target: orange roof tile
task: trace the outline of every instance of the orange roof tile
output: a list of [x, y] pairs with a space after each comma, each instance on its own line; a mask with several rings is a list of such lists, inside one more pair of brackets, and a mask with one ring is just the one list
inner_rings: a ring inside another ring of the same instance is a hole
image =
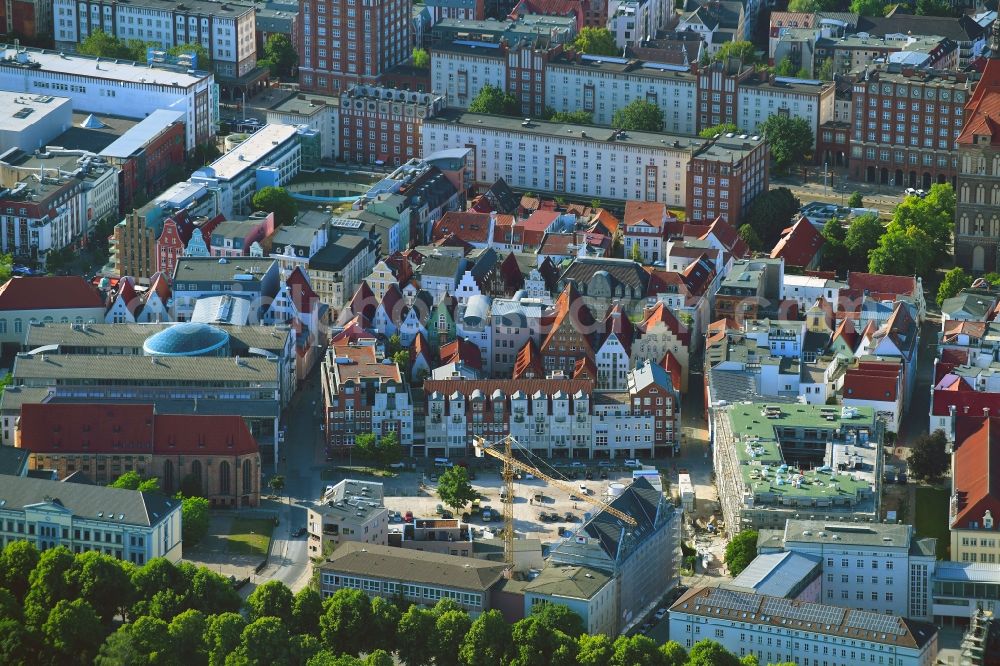
[[784, 258], [786, 266], [792, 266], [805, 267], [811, 264], [825, 242], [824, 238], [808, 219], [801, 216], [798, 221], [783, 231], [779, 240], [771, 253], [771, 258]]
[[957, 501], [956, 517], [951, 523], [952, 528], [969, 528], [972, 521], [981, 524], [983, 516], [988, 509], [996, 519], [1000, 519], [1000, 453], [1000, 418], [968, 415], [958, 418], [955, 428], [956, 432], [953, 475]]
[[518, 352], [516, 358], [512, 376], [515, 380], [520, 379], [545, 378], [542, 358], [537, 346], [530, 338]]

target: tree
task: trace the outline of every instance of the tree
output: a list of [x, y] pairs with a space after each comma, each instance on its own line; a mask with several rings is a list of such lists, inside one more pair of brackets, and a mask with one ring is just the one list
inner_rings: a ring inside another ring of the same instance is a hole
[[858, 14], [862, 16], [869, 16], [880, 17], [884, 16], [885, 4], [884, 0], [851, 0], [850, 7], [850, 11]]
[[435, 653], [436, 637], [436, 617], [432, 611], [417, 605], [412, 605], [401, 616], [398, 627], [397, 642], [398, 656], [408, 666], [420, 666], [430, 663]]
[[159, 481], [156, 477], [152, 477], [144, 479], [135, 471], [130, 471], [122, 474], [113, 482], [108, 487], [123, 489], [136, 490], [143, 492], [157, 492], [160, 490], [159, 485]]
[[475, 619], [465, 637], [459, 652], [462, 663], [468, 666], [491, 666], [497, 664], [505, 663], [511, 649], [511, 628], [498, 610], [488, 610]]
[[226, 657], [238, 648], [242, 632], [246, 625], [243, 616], [236, 612], [228, 612], [217, 615], [210, 616], [206, 622], [205, 641], [208, 652], [208, 666], [225, 666]]
[[996, 286], [1000, 285], [1000, 273], [994, 272], [990, 272], [982, 276], [982, 279], [992, 286]]
[[593, 124], [593, 115], [591, 112], [580, 110], [570, 111], [550, 112], [548, 120], [552, 122], [589, 125]]
[[664, 659], [664, 666], [684, 666], [688, 659], [688, 655], [685, 649], [676, 640], [672, 640], [665, 643], [660, 647], [660, 651]]
[[393, 355], [392, 358], [393, 362], [397, 365], [403, 374], [408, 374], [408, 370], [410, 363], [410, 354], [408, 350], [400, 350]]
[[272, 580], [256, 588], [249, 596], [246, 601], [249, 622], [253, 622], [263, 617], [276, 617], [286, 625], [290, 624], [293, 616], [293, 595], [289, 588], [281, 581]]
[[431, 59], [429, 54], [424, 48], [415, 48], [412, 52], [412, 62], [414, 67], [422, 69], [429, 69], [431, 65]]
[[194, 545], [207, 535], [209, 526], [209, 501], [202, 497], [183, 497], [182, 502], [182, 537], [185, 544]]
[[759, 660], [757, 656], [752, 653], [748, 653], [738, 660], [741, 666], [759, 666]]
[[606, 666], [610, 664], [614, 653], [614, 647], [610, 638], [604, 634], [583, 634], [578, 639], [578, 646], [577, 661], [580, 666]]
[[125, 562], [96, 551], [88, 551], [75, 557], [73, 569], [69, 574], [80, 597], [89, 603], [97, 613], [104, 624], [111, 625], [116, 615], [126, 616], [127, 610], [133, 603], [135, 591]]
[[579, 638], [584, 633], [585, 628], [582, 618], [567, 606], [563, 604], [553, 603], [534, 604], [530, 614], [543, 624], [554, 630], [559, 630], [575, 639]]
[[195, 42], [188, 42], [176, 45], [168, 49], [168, 54], [173, 56], [190, 55], [192, 54], [197, 56], [197, 68], [205, 70], [210, 68], [212, 59], [210, 53], [202, 44]]
[[930, 251], [934, 254], [933, 259], [939, 262], [948, 257], [951, 243], [955, 202], [954, 191], [950, 184], [935, 184], [925, 198], [908, 197], [894, 210], [893, 219], [886, 230], [890, 234], [896, 231], [907, 231], [913, 228], [923, 231], [931, 241]]
[[514, 656], [510, 662], [511, 666], [547, 666], [551, 664], [575, 664], [578, 647], [576, 641], [562, 632], [550, 628], [536, 618], [529, 616], [515, 623], [512, 628], [512, 636]]
[[572, 44], [572, 48], [579, 53], [593, 55], [618, 56], [620, 51], [611, 32], [606, 28], [583, 27]]
[[811, 72], [807, 68], [803, 66], [798, 69], [794, 74], [794, 78], [803, 79], [809, 79], [811, 76]]
[[774, 246], [778, 239], [782, 230], [790, 225], [791, 218], [797, 213], [801, 206], [800, 202], [787, 187], [778, 187], [760, 195], [755, 199], [747, 213], [745, 220], [760, 238], [762, 248], [769, 248]]
[[795, 70], [794, 65], [789, 57], [786, 56], [780, 60], [775, 67], [775, 74], [779, 76], [790, 77], [793, 75]]
[[121, 41], [115, 37], [101, 30], [94, 30], [77, 46], [77, 52], [83, 55], [113, 58], [125, 57], [125, 48]]
[[910, 454], [907, 461], [909, 469], [915, 478], [930, 483], [937, 483], [950, 467], [950, 457], [947, 451], [947, 438], [943, 430], [939, 429], [930, 434], [918, 436], [912, 445]]
[[946, 299], [957, 295], [963, 289], [970, 287], [972, 283], [972, 279], [961, 267], [957, 267], [948, 271], [945, 275], [939, 287], [936, 300], [940, 307]]
[[833, 9], [836, 5], [835, 0], [790, 0], [788, 7], [788, 11], [792, 12], [811, 13]]
[[319, 635], [319, 619], [323, 612], [323, 599], [317, 591], [307, 586], [295, 594], [292, 604], [292, 631], [297, 634]]
[[86, 663], [93, 660], [105, 636], [105, 632], [95, 611], [83, 598], [72, 601], [64, 599], [56, 604], [42, 627], [42, 634], [46, 648], [54, 657], [53, 661], [76, 663]]
[[934, 271], [934, 255], [933, 240], [921, 229], [915, 227], [903, 228], [891, 224], [886, 233], [880, 238], [877, 247], [869, 254], [869, 271], [873, 273], [896, 275], [927, 275]]
[[38, 563], [29, 576], [29, 589], [25, 597], [25, 620], [29, 629], [40, 628], [48, 617], [50, 612], [60, 600], [66, 600], [76, 596], [70, 585], [68, 575], [74, 565], [74, 556], [65, 546], [53, 547], [41, 553]]
[[863, 197], [861, 193], [857, 191], [853, 191], [848, 200], [848, 207], [853, 208], [859, 208], [863, 206]]
[[168, 624], [160, 619], [147, 616], [142, 616], [133, 622], [122, 626], [114, 633], [110, 635], [101, 647], [95, 660], [95, 666], [158, 666], [170, 664], [174, 646], [170, 636]]
[[917, 0], [916, 5], [916, 15], [928, 16], [951, 17], [955, 16], [955, 12], [947, 0]]
[[792, 164], [806, 160], [807, 156], [811, 154], [814, 136], [811, 128], [805, 119], [781, 114], [773, 114], [762, 124], [761, 129], [767, 140], [773, 161], [777, 169], [782, 171], [787, 169]]
[[273, 212], [276, 226], [294, 223], [299, 208], [293, 197], [282, 187], [266, 186], [252, 196], [252, 205], [255, 211]]
[[730, 574], [735, 577], [739, 575], [750, 563], [756, 556], [756, 548], [758, 533], [753, 530], [743, 530], [734, 536], [727, 545], [725, 551], [725, 561]]
[[39, 561], [39, 552], [31, 541], [18, 540], [10, 543], [0, 551], [0, 586], [10, 591], [19, 603], [23, 601], [29, 589], [29, 577]]
[[821, 80], [826, 81], [832, 81], [835, 77], [835, 65], [832, 57], [826, 57], [820, 64], [817, 70], [816, 76]]
[[694, 644], [690, 651], [687, 666], [740, 666], [740, 660], [718, 643], [709, 639], [704, 639]]
[[307, 661], [307, 666], [366, 666], [364, 661], [351, 655], [340, 655], [338, 656], [327, 650], [322, 650]]
[[485, 84], [469, 105], [469, 112], [498, 115], [517, 116], [521, 115], [521, 106], [516, 96], [500, 87], [489, 84]]
[[458, 511], [464, 507], [479, 496], [469, 482], [467, 468], [460, 466], [454, 466], [444, 472], [440, 477], [438, 483], [438, 494], [442, 501], [450, 507]]
[[831, 218], [825, 224], [821, 232], [825, 242], [822, 247], [822, 264], [825, 270], [836, 270], [845, 265], [849, 258], [849, 253], [845, 245], [847, 231], [841, 221], [835, 218]]
[[618, 109], [614, 114], [612, 120], [612, 127], [619, 130], [634, 131], [659, 132], [663, 130], [663, 112], [658, 106], [643, 99], [636, 99], [625, 106]]
[[434, 666], [460, 666], [459, 651], [465, 636], [471, 625], [471, 620], [467, 612], [463, 610], [450, 610], [439, 615], [435, 623], [435, 640], [433, 646]]
[[375, 597], [371, 599], [373, 647], [389, 650], [395, 650], [397, 637], [397, 630], [401, 614], [400, 609], [392, 602], [382, 597]]
[[614, 652], [609, 666], [663, 666], [663, 655], [654, 641], [650, 638], [640, 633], [629, 637], [625, 636], [618, 637], [614, 643]]
[[702, 138], [711, 139], [718, 135], [724, 135], [728, 133], [739, 133], [740, 129], [733, 123], [722, 123], [724, 124], [717, 125], [703, 129], [698, 136]]
[[631, 247], [630, 256], [631, 260], [637, 263], [643, 263], [643, 258], [641, 248], [638, 242], [634, 242]]
[[14, 619], [20, 621], [23, 615], [20, 605], [14, 595], [4, 588], [0, 588], [0, 619]]
[[273, 492], [280, 493], [284, 489], [285, 485], [285, 479], [283, 475], [276, 475], [270, 478], [268, 483]]
[[738, 230], [738, 234], [751, 250], [759, 250], [763, 249], [763, 245], [759, 236], [753, 228], [748, 224], [743, 224]]
[[291, 77], [298, 60], [297, 53], [288, 36], [279, 33], [269, 35], [264, 47], [264, 58], [272, 75], [279, 77]]
[[368, 632], [372, 622], [371, 603], [367, 595], [359, 590], [341, 589], [325, 601], [323, 614], [320, 618], [321, 637], [324, 644], [332, 649], [351, 654], [356, 654], [366, 648], [369, 640]]
[[389, 431], [381, 436], [378, 441], [378, 459], [379, 463], [382, 467], [386, 467], [397, 462], [402, 458], [403, 450], [399, 441], [399, 437], [397, 431]]
[[866, 214], [854, 218], [848, 227], [845, 245], [851, 257], [851, 269], [867, 270], [868, 264], [868, 257], [871, 252], [878, 245], [878, 241], [885, 232], [885, 228], [881, 223], [877, 215], [873, 214]]
[[[242, 666], [292, 666], [289, 657], [289, 635], [287, 629], [277, 617], [263, 617], [247, 625], [241, 633], [239, 646], [235, 652], [236, 663]], [[227, 658], [226, 662], [227, 666], [231, 660]]]
[[204, 614], [194, 609], [189, 609], [173, 618], [168, 627], [168, 631], [173, 648], [173, 659], [180, 664], [200, 664], [205, 663], [207, 656], [207, 649], [205, 640], [206, 618]]
[[229, 612], [237, 612], [242, 604], [242, 599], [230, 580], [204, 567], [200, 567], [191, 580], [191, 606], [209, 617]]
[[734, 41], [725, 42], [713, 56], [713, 60], [722, 62], [726, 62], [731, 59], [735, 58], [745, 65], [752, 65], [760, 62], [755, 46], [751, 42], [747, 41], [738, 40]]

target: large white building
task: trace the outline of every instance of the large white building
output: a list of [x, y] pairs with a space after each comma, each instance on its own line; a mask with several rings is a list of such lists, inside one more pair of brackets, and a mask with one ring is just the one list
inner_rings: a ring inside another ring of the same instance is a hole
[[546, 105], [557, 111], [566, 112], [583, 110], [592, 113], [594, 124], [610, 125], [617, 110], [638, 99], [658, 105], [663, 111], [664, 128], [666, 132], [691, 135], [696, 134], [697, 122], [697, 78], [683, 66], [644, 62], [632, 59], [601, 56], [582, 55], [577, 57], [561, 56], [549, 62], [546, 73]]
[[665, 28], [673, 13], [674, 3], [664, 0], [609, 0], [607, 12], [607, 26], [614, 36], [616, 44], [620, 49], [630, 46], [638, 46], [645, 40], [655, 38], [659, 29]]
[[86, 56], [71, 55], [38, 49], [29, 49], [0, 44], [0, 90], [34, 94], [57, 95], [71, 99], [73, 111], [142, 119], [158, 109], [170, 109], [183, 112], [186, 131], [186, 150], [193, 150], [196, 145], [208, 141], [215, 133], [218, 123], [218, 87], [211, 72], [149, 66]]
[[[99, 30], [125, 41], [135, 39], [158, 45], [163, 49], [190, 43], [201, 44], [210, 55], [216, 74], [226, 78], [238, 78], [252, 71], [256, 65], [256, 13], [253, 5], [236, 2], [219, 2], [207, 0], [186, 0], [181, 3], [165, 3], [159, 0], [89, 0], [85, 3], [74, 0], [53, 0], [55, 44], [59, 50], [73, 50], [90, 35]], [[199, 67], [207, 67], [208, 63], [198, 63]]]
[[164, 495], [84, 484], [4, 475], [0, 479], [0, 548], [21, 540], [29, 540], [41, 551], [63, 545], [75, 553], [94, 551], [140, 565], [156, 557], [164, 557], [177, 563], [182, 557], [181, 501]]
[[754, 653], [761, 663], [791, 662], [805, 666], [860, 666], [864, 665], [897, 666], [928, 666], [937, 662], [938, 632], [935, 626], [921, 621], [863, 611], [720, 588], [701, 587], [691, 589], [680, 597], [670, 609], [670, 637], [688, 650], [700, 640], [711, 639], [739, 657]]
[[807, 80], [784, 77], [750, 77], [737, 85], [737, 104], [738, 114], [736, 123], [743, 131], [756, 132], [768, 117], [782, 113], [794, 118], [804, 119], [812, 130], [814, 141], [819, 137], [820, 125], [834, 118], [835, 88], [834, 83], [815, 80]]
[[191, 175], [190, 182], [203, 185], [218, 191], [218, 212], [230, 219], [234, 215], [248, 215], [251, 211], [251, 200], [254, 193], [266, 186], [281, 186], [287, 183], [300, 171], [301, 165], [300, 129], [290, 125], [268, 124], [210, 165], [197, 170]]
[[703, 145], [706, 141], [693, 137], [662, 133], [616, 131], [609, 128], [521, 119], [469, 113], [456, 110], [445, 110], [435, 118], [426, 120], [423, 126], [423, 144], [425, 152], [467, 147], [474, 150], [474, 182], [490, 186], [502, 177], [510, 186], [541, 193], [600, 198], [604, 200], [636, 200], [659, 201], [672, 206], [685, 206], [686, 168], [694, 149]]
[[783, 531], [765, 531], [758, 545], [761, 553], [785, 551], [822, 557], [823, 571], [820, 596], [821, 603], [926, 620], [932, 618], [931, 597], [932, 580], [935, 570], [935, 538], [917, 538], [911, 525], [871, 523], [854, 523], [789, 519]]
[[438, 45], [431, 48], [431, 76], [432, 90], [444, 96], [448, 107], [465, 109], [486, 84], [503, 86], [507, 76], [507, 69], [505, 53], [498, 43], [479, 42], [473, 45], [460, 42]]
[[27, 95], [23, 93], [0, 90], [0, 108], [11, 110], [0, 117], [0, 155], [14, 147], [29, 152], [43, 148], [47, 142], [69, 129], [72, 124], [72, 105], [68, 98], [48, 95]]

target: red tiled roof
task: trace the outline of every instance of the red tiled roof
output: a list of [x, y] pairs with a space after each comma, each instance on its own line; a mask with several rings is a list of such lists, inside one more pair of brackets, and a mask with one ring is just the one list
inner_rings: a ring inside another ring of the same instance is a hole
[[796, 223], [782, 232], [781, 237], [771, 253], [771, 258], [784, 258], [786, 266], [808, 267], [825, 242], [823, 237], [806, 217], [800, 217]]
[[[442, 216], [434, 225], [432, 235], [432, 240], [442, 240], [449, 234], [453, 234], [461, 240], [471, 244], [487, 244], [492, 240], [489, 236], [490, 226], [490, 214], [450, 211]], [[509, 215], [497, 215], [496, 226], [511, 226], [513, 222], [513, 217]]]
[[332, 346], [334, 358], [339, 362], [332, 363], [338, 385], [347, 382], [359, 383], [368, 380], [378, 380], [382, 379], [401, 383], [402, 379], [398, 365], [394, 363], [381, 363], [376, 360], [374, 345], [352, 345], [338, 344]]
[[411, 362], [419, 356], [423, 356], [430, 363], [430, 347], [426, 338], [422, 332], [418, 332], [412, 343], [412, 348], [413, 356]]
[[709, 235], [713, 235], [725, 248], [729, 252], [737, 258], [744, 258], [750, 255], [750, 250], [736, 229], [720, 216], [714, 220], [700, 239], [705, 240]]
[[475, 344], [465, 339], [455, 339], [441, 346], [440, 351], [441, 365], [446, 365], [450, 363], [462, 361], [466, 366], [479, 370], [482, 370], [482, 357], [480, 348]]
[[597, 368], [595, 363], [587, 356], [583, 356], [576, 361], [572, 375], [572, 379], [576, 380], [581, 379], [596, 381], [597, 377]]
[[594, 330], [595, 321], [589, 308], [583, 300], [573, 282], [567, 282], [566, 286], [554, 304], [554, 314], [548, 334], [541, 346], [541, 350], [544, 354], [564, 323], [568, 322], [578, 334], [588, 356], [593, 354], [590, 337]]
[[111, 453], [125, 455], [146, 454], [237, 455], [257, 452], [258, 446], [242, 417], [231, 415], [172, 415], [154, 414], [153, 405], [131, 404], [89, 404], [42, 403], [23, 405], [19, 424], [21, 447], [34, 453], [85, 454]]
[[35, 277], [13, 277], [0, 287], [0, 311], [65, 309], [82, 308], [104, 308], [104, 302], [98, 290], [80, 276], [39, 276]]
[[308, 313], [312, 311], [313, 302], [320, 300], [318, 296], [312, 288], [306, 275], [301, 267], [296, 266], [287, 279], [286, 282], [291, 300], [296, 309], [300, 313]]
[[529, 339], [518, 352], [516, 358], [512, 376], [515, 380], [527, 378], [545, 378], [542, 358], [537, 346], [533, 340]]
[[948, 343], [955, 342], [960, 335], [965, 335], [971, 338], [978, 339], [982, 338], [986, 333], [988, 323], [984, 322], [957, 320], [948, 320], [945, 324], [942, 339], [942, 343]]
[[576, 379], [495, 379], [477, 380], [452, 379], [448, 380], [426, 380], [424, 384], [424, 394], [428, 395], [437, 392], [448, 396], [455, 392], [468, 396], [477, 389], [488, 399], [497, 389], [508, 398], [516, 392], [521, 391], [530, 396], [537, 392], [550, 396], [561, 390], [571, 396], [580, 391], [589, 397], [593, 393], [594, 382], [590, 380]]
[[644, 334], [650, 332], [651, 329], [661, 324], [665, 325], [685, 346], [689, 346], [691, 333], [689, 329], [681, 323], [665, 303], [659, 302], [655, 306], [648, 310], [644, 319], [639, 325], [639, 330]]
[[670, 375], [673, 387], [679, 390], [683, 386], [682, 381], [683, 370], [681, 364], [671, 351], [667, 351], [660, 364]]
[[878, 363], [862, 363], [857, 366], [849, 369], [845, 372], [843, 390], [843, 398], [848, 399], [887, 402], [896, 401], [899, 394], [902, 367], [898, 364]]
[[866, 290], [870, 295], [885, 295], [894, 297], [900, 295], [913, 295], [917, 290], [917, 283], [915, 278], [910, 276], [882, 275], [852, 271], [847, 274], [848, 289], [855, 290], [863, 294]]
[[935, 365], [935, 375], [934, 379], [935, 383], [939, 381], [956, 367], [969, 364], [969, 349], [943, 349], [940, 353], [938, 361]]
[[673, 216], [668, 214], [665, 204], [656, 202], [636, 201], [627, 201], [623, 219], [625, 226], [629, 226], [637, 224], [644, 221], [655, 229], [662, 230], [664, 223], [664, 216], [669, 221]]
[[125, 303], [126, 308], [133, 314], [136, 312], [141, 304], [141, 300], [138, 298], [133, 277], [128, 276], [123, 276], [118, 285], [118, 289], [112, 301], [111, 305], [120, 300]]
[[430, 245], [434, 247], [458, 247], [463, 249], [467, 253], [475, 248], [471, 244], [467, 242], [453, 233], [449, 233], [438, 240], [433, 240]]
[[525, 280], [515, 255], [512, 251], [503, 260], [500, 265], [499, 270], [504, 286], [504, 290], [506, 294], [512, 294], [523, 287]]
[[954, 457], [953, 482], [957, 497], [957, 510], [955, 519], [951, 523], [951, 528], [970, 528], [970, 522], [978, 522], [981, 527], [984, 514], [988, 509], [996, 519], [1000, 518], [1000, 418], [996, 416], [985, 418], [981, 415], [974, 416], [970, 415], [957, 419]]
[[368, 330], [370, 327], [370, 322], [363, 315], [359, 314], [344, 324], [343, 330], [331, 339], [331, 345], [343, 344], [347, 344], [351, 342], [356, 342], [361, 339], [370, 338], [375, 336]]
[[367, 281], [362, 280], [345, 309], [355, 315], [361, 315], [370, 321], [374, 316], [377, 305], [376, 298]]
[[604, 329], [606, 338], [614, 334], [625, 349], [627, 354], [631, 355], [631, 348], [636, 336], [636, 332], [635, 327], [625, 311], [624, 312], [620, 304], [614, 304], [609, 310], [604, 322]]
[[608, 234], [612, 235], [617, 232], [621, 222], [616, 217], [606, 210], [600, 207], [592, 221], [594, 226], [601, 225], [607, 230]]
[[976, 86], [973, 94], [965, 106], [965, 114], [966, 120], [956, 141], [960, 144], [967, 145], [973, 144], [977, 135], [990, 135], [990, 145], [1000, 145], [1000, 61], [993, 57], [987, 59], [980, 79]]
[[156, 293], [159, 297], [161, 301], [165, 304], [170, 297], [171, 292], [168, 278], [161, 272], [156, 272], [153, 277], [150, 288], [145, 296], [147, 300], [152, 293]]
[[509, 16], [516, 19], [519, 15], [528, 14], [536, 14], [552, 16], [574, 16], [579, 26], [582, 26], [585, 11], [580, 0], [520, 0], [514, 8]]
[[1000, 393], [977, 391], [963, 378], [947, 373], [935, 386], [932, 397], [931, 406], [931, 414], [935, 416], [948, 416], [951, 407], [955, 407], [956, 415], [960, 416], [967, 415], [981, 416], [984, 409], [989, 409], [992, 415], [1000, 415]]
[[831, 343], [839, 338], [844, 340], [844, 341], [852, 351], [857, 349], [859, 338], [856, 328], [852, 319], [843, 319], [831, 338]]

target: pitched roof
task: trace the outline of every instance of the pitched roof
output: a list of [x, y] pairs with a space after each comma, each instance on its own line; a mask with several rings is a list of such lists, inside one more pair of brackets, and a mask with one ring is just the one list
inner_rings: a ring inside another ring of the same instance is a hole
[[801, 217], [792, 226], [783, 230], [781, 237], [771, 253], [771, 258], [784, 258], [786, 265], [804, 267], [809, 266], [823, 245], [825, 240], [821, 234], [806, 217]]
[[638, 327], [642, 334], [648, 333], [653, 329], [660, 325], [664, 325], [687, 347], [690, 343], [691, 331], [681, 323], [665, 303], [661, 301], [657, 303], [653, 308], [648, 309], [645, 317]]
[[610, 502], [611, 506], [635, 519], [638, 524], [627, 530], [622, 530], [622, 521], [604, 510], [599, 512], [583, 526], [582, 530], [589, 536], [598, 540], [601, 548], [612, 561], [618, 561], [620, 552], [631, 547], [636, 543], [640, 543], [650, 536], [655, 529], [656, 519], [661, 504], [665, 501], [663, 495], [649, 484], [647, 479], [640, 477], [627, 486], [621, 494]]
[[540, 348], [544, 354], [561, 328], [567, 321], [579, 335], [585, 346], [588, 356], [593, 354], [590, 337], [594, 329], [595, 321], [589, 308], [583, 300], [576, 287], [574, 282], [569, 281], [555, 302], [553, 314], [549, 331]]
[[525, 280], [516, 256], [512, 251], [503, 260], [500, 265], [499, 270], [500, 275], [503, 282], [505, 294], [512, 294], [523, 287]]
[[0, 287], [0, 311], [65, 309], [84, 308], [104, 308], [104, 303], [99, 292], [81, 276], [50, 276], [22, 277], [18, 276], [12, 278]]
[[954, 486], [957, 497], [957, 506], [951, 524], [952, 528], [970, 528], [969, 522], [978, 522], [981, 526], [984, 514], [989, 509], [996, 520], [1000, 520], [1000, 417], [994, 416], [970, 415], [957, 418], [955, 427]]
[[531, 398], [537, 392], [550, 397], [560, 391], [571, 397], [579, 393], [588, 396], [592, 393], [594, 385], [593, 381], [580, 379], [539, 379], [524, 378], [520, 379], [492, 379], [470, 380], [465, 379], [427, 380], [424, 384], [424, 394], [429, 395], [436, 392], [446, 396], [457, 392], [468, 397], [476, 391], [488, 398], [498, 391], [507, 399], [519, 391]]
[[667, 351], [659, 365], [666, 370], [670, 376], [673, 386], [679, 388], [683, 385], [683, 369], [680, 363], [671, 351]]
[[[630, 200], [626, 202], [623, 220], [625, 227], [637, 225], [645, 223], [657, 230], [663, 231], [665, 220], [674, 217], [668, 213], [666, 205], [662, 203]], [[628, 234], [627, 228], [622, 231]]]
[[949, 320], [945, 322], [941, 342], [944, 344], [954, 343], [958, 342], [958, 338], [963, 335], [976, 340], [980, 339], [986, 334], [988, 326], [987, 322], [980, 321]]
[[412, 346], [413, 357], [411, 362], [421, 355], [430, 363], [430, 346], [423, 332], [418, 332], [413, 341]]
[[974, 390], [965, 379], [952, 375], [946, 375], [934, 388], [931, 405], [931, 415], [936, 416], [947, 416], [953, 406], [957, 417], [970, 416], [983, 416], [984, 410], [988, 410], [991, 415], [1000, 416], [1000, 393]]
[[401, 322], [407, 309], [406, 302], [397, 284], [393, 283], [387, 288], [382, 300], [379, 304], [379, 308], [383, 310], [387, 317], [394, 322]]
[[576, 380], [585, 379], [583, 380], [597, 381], [597, 368], [595, 362], [588, 356], [582, 356], [576, 360], [572, 375], [572, 379]]
[[599, 227], [603, 227], [610, 236], [618, 231], [621, 221], [604, 208], [599, 208], [596, 214], [592, 220], [592, 226], [590, 231], [596, 231]]
[[522, 348], [518, 352], [516, 357], [512, 376], [515, 381], [524, 378], [530, 379], [533, 378], [541, 379], [545, 377], [543, 362], [542, 358], [537, 346], [533, 340], [529, 338]]
[[[362, 316], [369, 321], [373, 318], [377, 307], [377, 301], [374, 294], [366, 280], [362, 280], [351, 299], [338, 318], [338, 323], [346, 323], [358, 315]], [[345, 317], [343, 322], [339, 321]]]
[[319, 297], [310, 285], [309, 280], [304, 271], [301, 267], [296, 266], [292, 271], [286, 281], [290, 298], [298, 313], [308, 313], [312, 311], [313, 304], [319, 301]]
[[862, 293], [866, 292], [873, 297], [883, 296], [914, 295], [918, 289], [916, 278], [909, 276], [883, 275], [850, 271], [847, 277], [848, 288]]
[[137, 295], [133, 278], [129, 276], [125, 276], [118, 282], [118, 288], [112, 303], [119, 301], [123, 302], [128, 311], [134, 314], [137, 312], [142, 303], [140, 298]]
[[519, 202], [518, 198], [501, 177], [485, 192], [474, 201], [470, 209], [477, 212], [486, 213], [493, 211], [512, 216], [517, 210]]
[[750, 249], [747, 245], [734, 226], [729, 224], [723, 217], [719, 216], [710, 224], [708, 230], [699, 238], [706, 241], [709, 235], [713, 236], [736, 258], [747, 258], [750, 254]]
[[887, 402], [897, 401], [901, 387], [902, 369], [901, 364], [862, 362], [846, 371], [844, 376], [843, 397], [847, 399]]
[[145, 295], [146, 301], [154, 292], [165, 305], [171, 295], [171, 291], [168, 278], [163, 272], [156, 272], [153, 277], [150, 288]]
[[627, 354], [631, 355], [631, 348], [636, 336], [635, 326], [619, 303], [615, 303], [610, 308], [604, 320], [604, 329], [606, 338], [614, 334], [625, 349]]
[[474, 343], [466, 339], [455, 339], [441, 346], [440, 351], [440, 364], [445, 365], [455, 362], [462, 362], [469, 367], [482, 371], [482, 358], [480, 348]]
[[831, 343], [838, 339], [842, 339], [853, 352], [858, 347], [859, 336], [853, 322], [850, 318], [843, 319], [831, 338]]
[[903, 354], [915, 351], [918, 334], [918, 329], [916, 323], [911, 316], [906, 304], [902, 302], [897, 302], [890, 317], [874, 334], [872, 339], [876, 342], [887, 337]]

